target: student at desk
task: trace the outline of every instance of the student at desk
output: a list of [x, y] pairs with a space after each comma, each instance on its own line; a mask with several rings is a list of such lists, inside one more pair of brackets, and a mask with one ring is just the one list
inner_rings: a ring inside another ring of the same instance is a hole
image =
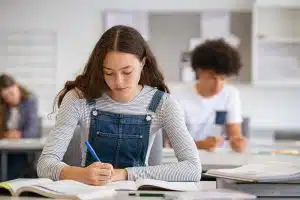
[[228, 137], [230, 145], [235, 151], [239, 152], [243, 151], [246, 145], [246, 141], [241, 132], [241, 123], [242, 121], [239, 94], [237, 90], [234, 86], [226, 84], [226, 80], [230, 77], [238, 74], [241, 67], [241, 63], [239, 53], [222, 39], [216, 40], [208, 40], [194, 49], [191, 56], [191, 65], [195, 72], [198, 82], [191, 87], [182, 89], [176, 95], [176, 91], [174, 96], [180, 103], [185, 113], [185, 117], [186, 123], [191, 134], [194, 139], [198, 149], [204, 149], [209, 151], [213, 151], [217, 147], [223, 144], [225, 137]]
[[[39, 177], [46, 177], [54, 180], [65, 179], [70, 179], [93, 185], [102, 185], [110, 181], [125, 180], [135, 180], [139, 178], [147, 178], [171, 181], [199, 181], [201, 177], [201, 165], [196, 146], [186, 127], [183, 114], [177, 102], [168, 94], [169, 90], [165, 84], [163, 76], [159, 70], [156, 60], [148, 45], [141, 35], [135, 29], [125, 26], [114, 26], [105, 32], [97, 43], [87, 63], [83, 73], [73, 81], [68, 81], [59, 95], [58, 102], [59, 109], [56, 123], [49, 136], [38, 163], [37, 169]], [[154, 138], [161, 128], [169, 137], [179, 162], [165, 165], [147, 166], [148, 158]], [[78, 124], [84, 129], [81, 142], [82, 150], [82, 167], [68, 166], [62, 160], [75, 129]], [[84, 145], [85, 140], [89, 142], [101, 162], [97, 162]]]
[[[6, 74], [2, 74], [0, 77], [0, 138], [12, 139], [29, 138], [36, 137], [38, 133], [38, 123], [37, 102], [35, 97], [26, 89], [22, 86], [17, 83], [12, 77]], [[24, 169], [28, 163], [26, 154], [19, 153], [15, 154], [8, 155], [8, 179], [12, 179], [17, 178]]]

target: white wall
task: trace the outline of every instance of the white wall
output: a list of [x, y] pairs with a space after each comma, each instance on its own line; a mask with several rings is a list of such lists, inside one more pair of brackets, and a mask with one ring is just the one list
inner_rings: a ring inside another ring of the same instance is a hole
[[56, 31], [58, 36], [57, 63], [57, 89], [60, 89], [65, 81], [73, 77], [84, 65], [94, 45], [102, 33], [102, 20], [100, 11], [98, 9], [91, 7], [85, 7], [81, 5], [72, 3], [74, 1], [32, 1], [2, 0], [0, 3], [0, 29], [38, 29]]
[[160, 68], [165, 75], [165, 78], [170, 81], [179, 81], [180, 65], [180, 59], [181, 53], [188, 50], [189, 46], [189, 40], [191, 37], [195, 37], [199, 36], [200, 32], [199, 24], [200, 14], [180, 13], [158, 14], [153, 14], [151, 13], [149, 17], [149, 21], [150, 37], [149, 44], [151, 48], [159, 63]]
[[251, 117], [251, 124], [253, 128], [258, 129], [296, 130], [300, 130], [300, 92], [299, 88], [292, 88], [284, 87], [280, 88], [264, 87], [250, 87], [246, 85], [236, 85], [240, 92], [242, 104], [243, 115]]

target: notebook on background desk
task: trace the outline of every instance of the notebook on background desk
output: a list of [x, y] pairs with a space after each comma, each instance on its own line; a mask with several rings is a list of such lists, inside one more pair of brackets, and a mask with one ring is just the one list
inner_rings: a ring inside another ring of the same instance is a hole
[[218, 178], [223, 178], [235, 180], [239, 181], [252, 182], [275, 182], [300, 181], [300, 165], [295, 165], [291, 163], [273, 162], [263, 164], [248, 164], [238, 167], [230, 169], [212, 169], [207, 171], [206, 175]]
[[231, 169], [220, 169], [208, 170], [207, 175], [209, 175], [217, 178], [217, 188], [230, 189], [243, 192], [249, 193], [254, 195], [258, 197], [281, 197], [279, 198], [288, 197], [300, 197], [300, 166], [289, 163], [285, 163], [271, 162], [273, 163], [259, 164], [247, 164], [240, 167], [235, 168]]
[[291, 198], [291, 197], [299, 199], [300, 195], [300, 184], [298, 183], [289, 182], [285, 183], [277, 183], [273, 182], [269, 183], [255, 183], [239, 181], [229, 180], [230, 179], [217, 178], [217, 182], [216, 180], [218, 190], [219, 189], [229, 189], [231, 190], [243, 192], [254, 195], [258, 197], [264, 197], [262, 198], [270, 197], [274, 197], [287, 198]]

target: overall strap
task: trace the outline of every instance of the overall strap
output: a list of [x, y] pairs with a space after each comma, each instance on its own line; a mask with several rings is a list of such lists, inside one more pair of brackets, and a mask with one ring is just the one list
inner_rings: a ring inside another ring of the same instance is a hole
[[96, 105], [96, 101], [93, 99], [91, 100], [86, 100], [86, 104], [90, 106], [95, 106]]
[[156, 112], [156, 110], [164, 94], [165, 93], [159, 90], [157, 90], [153, 96], [151, 101], [148, 107], [148, 111], [149, 110], [153, 112]]

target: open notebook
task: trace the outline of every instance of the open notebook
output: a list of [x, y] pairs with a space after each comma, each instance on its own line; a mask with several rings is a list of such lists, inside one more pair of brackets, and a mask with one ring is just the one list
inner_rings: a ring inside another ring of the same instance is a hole
[[78, 200], [83, 199], [97, 199], [108, 196], [113, 196], [117, 192], [113, 189], [100, 186], [92, 186], [88, 185], [78, 182], [70, 180], [53, 181], [49, 179], [39, 178], [41, 179], [17, 179], [0, 183], [0, 193], [1, 195], [22, 196], [40, 196], [52, 198], [67, 199], [74, 199]]
[[247, 164], [236, 168], [228, 169], [212, 169], [207, 171], [206, 175], [215, 177], [224, 178], [241, 181], [252, 182], [281, 182], [300, 181], [300, 165], [295, 165], [288, 163], [271, 162], [264, 164]]
[[123, 181], [113, 182], [108, 184], [104, 186], [93, 186], [70, 180], [53, 181], [49, 179], [41, 178], [37, 179], [17, 179], [0, 183], [0, 194], [15, 196], [41, 196], [53, 198], [76, 199], [95, 199], [107, 196], [111, 196], [116, 194], [116, 190], [162, 190], [185, 191], [197, 191], [198, 189], [196, 184], [192, 182], [168, 182], [156, 180], [148, 179], [140, 179], [136, 181]]

